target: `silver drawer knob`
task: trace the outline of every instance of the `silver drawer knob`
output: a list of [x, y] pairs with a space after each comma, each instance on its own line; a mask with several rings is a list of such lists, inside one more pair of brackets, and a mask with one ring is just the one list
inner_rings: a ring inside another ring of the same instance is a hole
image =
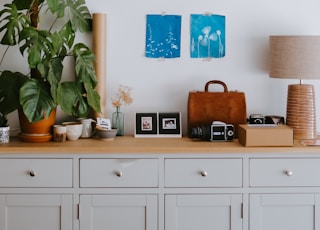
[[202, 171], [200, 172], [201, 176], [205, 177], [209, 174], [205, 171]]
[[123, 173], [120, 171], [115, 171], [115, 175], [118, 177], [122, 177]]
[[288, 176], [292, 176], [293, 175], [293, 171], [287, 170], [286, 169], [285, 174]]
[[36, 171], [32, 170], [30, 172], [29, 170], [29, 174], [31, 177], [35, 177], [36, 175]]

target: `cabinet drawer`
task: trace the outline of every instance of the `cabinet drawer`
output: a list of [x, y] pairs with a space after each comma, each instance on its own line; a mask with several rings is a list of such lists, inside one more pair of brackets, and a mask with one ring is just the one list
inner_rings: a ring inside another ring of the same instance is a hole
[[0, 159], [0, 187], [72, 187], [72, 172], [73, 170], [72, 159], [13, 159]]
[[319, 177], [320, 173], [320, 158], [300, 158], [302, 159], [294, 158], [287, 159], [281, 158], [276, 159], [250, 159], [250, 186], [254, 187], [271, 186], [287, 187], [288, 186], [320, 186], [320, 181]]
[[168, 187], [242, 187], [242, 159], [165, 159], [165, 186]]
[[120, 158], [118, 159], [80, 159], [80, 186], [83, 187], [158, 187], [158, 159], [126, 159]]

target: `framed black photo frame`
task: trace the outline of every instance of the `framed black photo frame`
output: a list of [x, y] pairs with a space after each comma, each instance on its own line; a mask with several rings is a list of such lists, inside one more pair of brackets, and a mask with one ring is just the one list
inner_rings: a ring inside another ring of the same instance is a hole
[[159, 113], [158, 117], [159, 135], [164, 135], [170, 137], [168, 136], [176, 137], [174, 136], [180, 137], [182, 136], [181, 129], [181, 113], [179, 112], [172, 112], [168, 113]]
[[135, 135], [136, 137], [141, 136], [150, 136], [157, 135], [158, 133], [157, 113], [136, 113]]

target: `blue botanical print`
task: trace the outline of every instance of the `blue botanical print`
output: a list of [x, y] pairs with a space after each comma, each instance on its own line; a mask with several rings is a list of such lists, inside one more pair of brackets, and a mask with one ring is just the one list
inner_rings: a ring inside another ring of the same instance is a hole
[[145, 53], [146, 57], [155, 58], [173, 58], [180, 57], [180, 45], [181, 23], [181, 16], [175, 15], [147, 15], [146, 28], [146, 42]]
[[209, 15], [191, 14], [190, 31], [190, 54], [191, 58], [221, 58], [225, 56], [225, 16], [217, 15]]

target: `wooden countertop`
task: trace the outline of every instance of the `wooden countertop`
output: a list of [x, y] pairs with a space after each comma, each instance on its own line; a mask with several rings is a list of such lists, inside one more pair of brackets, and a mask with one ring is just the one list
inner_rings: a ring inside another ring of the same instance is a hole
[[150, 154], [155, 153], [320, 153], [320, 147], [306, 147], [296, 141], [294, 147], [243, 147], [236, 139], [231, 142], [214, 142], [193, 140], [187, 137], [179, 138], [135, 138], [131, 136], [125, 136], [121, 137], [117, 137], [113, 140], [103, 140], [94, 138], [88, 139], [81, 139], [74, 141], [67, 141], [63, 143], [54, 142], [34, 143], [23, 142], [18, 139], [11, 138], [10, 143], [0, 145], [0, 154], [19, 153], [17, 154], [30, 153], [78, 154], [89, 153], [101, 154], [122, 153], [146, 153]]

